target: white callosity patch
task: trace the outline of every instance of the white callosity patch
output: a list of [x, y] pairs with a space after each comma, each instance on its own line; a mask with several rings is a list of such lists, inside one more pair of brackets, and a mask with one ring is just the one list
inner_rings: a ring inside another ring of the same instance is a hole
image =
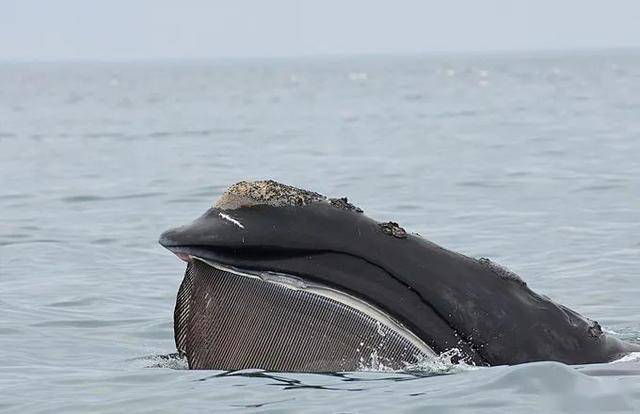
[[244, 229], [244, 225], [237, 220], [230, 216], [230, 215], [220, 212], [219, 215], [221, 218], [230, 222], [242, 229]]

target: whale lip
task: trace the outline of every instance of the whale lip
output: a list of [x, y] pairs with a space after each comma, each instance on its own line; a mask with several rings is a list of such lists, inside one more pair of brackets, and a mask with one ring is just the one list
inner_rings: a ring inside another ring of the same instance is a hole
[[425, 355], [435, 355], [433, 349], [408, 329], [404, 325], [389, 314], [364, 300], [335, 288], [318, 283], [313, 282], [299, 276], [268, 271], [260, 271], [247, 269], [243, 269], [209, 260], [196, 256], [190, 256], [192, 261], [199, 261], [213, 268], [240, 276], [259, 279], [264, 282], [280, 285], [292, 290], [303, 290], [343, 304], [366, 314], [376, 321], [392, 328], [411, 342]]
[[275, 371], [310, 372], [331, 372], [350, 371], [369, 366], [401, 369], [418, 364], [435, 356], [436, 352], [421, 338], [399, 320], [370, 302], [339, 289], [294, 273], [286, 273], [232, 266], [192, 255], [178, 294], [174, 315], [174, 334], [178, 351], [186, 356], [190, 369], [234, 369], [259, 368]]

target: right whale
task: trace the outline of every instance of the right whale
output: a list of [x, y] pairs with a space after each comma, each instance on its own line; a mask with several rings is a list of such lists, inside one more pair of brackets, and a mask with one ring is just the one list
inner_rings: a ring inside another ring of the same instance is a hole
[[364, 367], [402, 369], [434, 355], [449, 353], [455, 360], [477, 365], [503, 365], [545, 360], [582, 364], [612, 361], [639, 349], [640, 345], [622, 341], [603, 332], [599, 324], [531, 290], [519, 276], [487, 259], [475, 259], [448, 250], [406, 231], [396, 223], [374, 221], [344, 198], [331, 198], [269, 180], [237, 183], [229, 188], [212, 208], [190, 224], [164, 232], [159, 242], [189, 264], [178, 294], [174, 317], [174, 332], [178, 352], [187, 357], [190, 369], [236, 369], [256, 368], [274, 371], [328, 372], [357, 370]]

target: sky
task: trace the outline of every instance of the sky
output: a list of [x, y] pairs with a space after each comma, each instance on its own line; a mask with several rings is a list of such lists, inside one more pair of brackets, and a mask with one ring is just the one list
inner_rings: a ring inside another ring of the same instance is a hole
[[397, 0], [393, 1], [331, 0], [306, 1], [284, 0], [38, 0], [0, 0], [0, 60], [75, 60], [204, 59], [234, 57], [269, 57], [358, 54], [451, 53], [586, 49], [640, 48], [640, 0]]

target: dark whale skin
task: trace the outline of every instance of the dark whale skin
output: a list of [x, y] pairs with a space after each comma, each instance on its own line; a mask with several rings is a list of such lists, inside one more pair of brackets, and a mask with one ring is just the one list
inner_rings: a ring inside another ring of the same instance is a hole
[[174, 253], [187, 254], [246, 269], [267, 270], [291, 274], [326, 284], [352, 294], [381, 308], [396, 318], [438, 353], [458, 348], [460, 359], [475, 365], [498, 365], [550, 360], [573, 364], [584, 364], [612, 361], [630, 352], [640, 350], [640, 346], [624, 342], [603, 332], [599, 324], [529, 289], [519, 277], [485, 259], [478, 260], [447, 250], [416, 235], [408, 234], [394, 223], [381, 224], [371, 219], [357, 209], [345, 208], [323, 201], [297, 206], [252, 205], [229, 210], [213, 208], [190, 224], [167, 231], [161, 235], [160, 243]]

